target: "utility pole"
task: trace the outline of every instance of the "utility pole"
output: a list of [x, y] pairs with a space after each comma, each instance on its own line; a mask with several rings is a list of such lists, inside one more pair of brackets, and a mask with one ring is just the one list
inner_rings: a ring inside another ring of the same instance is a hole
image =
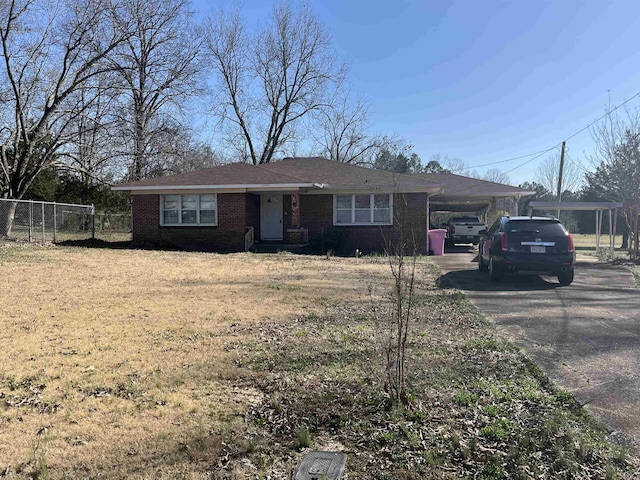
[[[566, 143], [564, 140], [562, 143], [560, 160], [559, 173], [557, 188], [557, 201], [561, 203], [562, 197], [562, 189], [563, 171], [565, 152], [565, 147]], [[560, 208], [557, 211], [557, 218], [560, 219]]]

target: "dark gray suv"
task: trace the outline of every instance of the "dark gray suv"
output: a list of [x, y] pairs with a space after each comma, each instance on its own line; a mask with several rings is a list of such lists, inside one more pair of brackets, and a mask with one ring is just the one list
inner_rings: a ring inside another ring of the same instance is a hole
[[531, 217], [523, 216], [509, 217], [505, 216], [497, 220], [484, 234], [479, 244], [479, 270], [488, 271], [491, 281], [497, 281], [505, 274], [537, 274], [557, 276], [560, 284], [564, 286], [571, 284], [574, 278], [575, 258], [574, 244], [571, 235], [558, 219], [550, 217]]

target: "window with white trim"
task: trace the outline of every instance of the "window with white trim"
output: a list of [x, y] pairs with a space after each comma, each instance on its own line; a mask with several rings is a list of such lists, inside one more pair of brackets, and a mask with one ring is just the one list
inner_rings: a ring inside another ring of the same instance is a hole
[[392, 194], [354, 194], [352, 195], [334, 195], [334, 225], [392, 225]]
[[161, 195], [160, 204], [161, 213], [160, 218], [160, 224], [165, 226], [182, 225], [217, 225], [217, 194], [168, 194], [166, 195]]

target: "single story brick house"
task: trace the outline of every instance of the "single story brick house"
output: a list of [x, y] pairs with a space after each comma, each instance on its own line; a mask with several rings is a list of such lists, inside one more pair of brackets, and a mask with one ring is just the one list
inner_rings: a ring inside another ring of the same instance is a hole
[[387, 238], [393, 238], [401, 225], [417, 239], [420, 252], [426, 252], [430, 197], [442, 192], [442, 186], [421, 176], [400, 174], [340, 163], [321, 158], [290, 158], [262, 165], [235, 163], [187, 173], [155, 178], [113, 186], [112, 190], [127, 191], [131, 194], [133, 240], [135, 244], [218, 251], [244, 251], [250, 249], [254, 242], [278, 242], [290, 245], [313, 243], [329, 233], [338, 231], [353, 247], [363, 251], [382, 251]]

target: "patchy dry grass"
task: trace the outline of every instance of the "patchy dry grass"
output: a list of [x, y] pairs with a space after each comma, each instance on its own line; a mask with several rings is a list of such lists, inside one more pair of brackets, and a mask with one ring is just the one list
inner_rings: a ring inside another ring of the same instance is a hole
[[209, 468], [217, 462], [222, 439], [234, 425], [234, 419], [262, 395], [250, 386], [239, 390], [233, 384], [247, 373], [235, 367], [225, 347], [228, 328], [282, 321], [319, 311], [326, 305], [359, 298], [363, 281], [383, 274], [382, 264], [282, 255], [265, 256], [49, 247], [12, 243], [0, 248], [2, 308], [0, 339], [0, 402], [5, 404], [0, 416], [0, 468], [29, 475], [45, 464], [52, 479], [66, 475], [73, 478], [104, 476], [115, 478], [157, 476], [167, 469], [169, 479], [181, 472], [202, 471], [191, 464], [204, 463]]
[[302, 430], [309, 433], [309, 444], [316, 449], [338, 449], [348, 452], [349, 479], [411, 479], [472, 478], [490, 479], [577, 478], [636, 478], [640, 463], [621, 448], [607, 442], [603, 429], [579, 406], [571, 395], [556, 388], [540, 370], [511, 345], [497, 336], [458, 290], [436, 290], [428, 270], [422, 272], [417, 317], [412, 325], [408, 368], [411, 408], [401, 411], [393, 410], [385, 386], [381, 348], [385, 327], [382, 315], [362, 306], [336, 306], [328, 308], [323, 316], [305, 316], [287, 324], [264, 324], [260, 328], [270, 341], [246, 344], [257, 333], [249, 329], [236, 330], [239, 365], [257, 372], [251, 383], [263, 392], [263, 401], [253, 406], [245, 418], [245, 441], [251, 444], [250, 453], [244, 443], [226, 445], [225, 452], [231, 458], [226, 471], [236, 472], [237, 478], [284, 478], [302, 450], [297, 434]]
[[556, 390], [540, 372], [487, 326], [460, 292], [436, 289], [431, 264], [420, 262], [418, 305], [411, 338], [409, 368], [412, 409], [402, 412], [390, 410], [385, 387], [381, 344], [386, 331], [384, 297], [390, 274], [383, 258], [327, 258], [287, 255], [216, 254], [51, 247], [8, 244], [0, 248], [2, 310], [0, 320], [0, 472], [16, 478], [262, 478], [287, 479], [305, 447], [346, 450], [349, 478], [631, 478], [638, 461], [606, 442], [602, 432], [566, 393]]

